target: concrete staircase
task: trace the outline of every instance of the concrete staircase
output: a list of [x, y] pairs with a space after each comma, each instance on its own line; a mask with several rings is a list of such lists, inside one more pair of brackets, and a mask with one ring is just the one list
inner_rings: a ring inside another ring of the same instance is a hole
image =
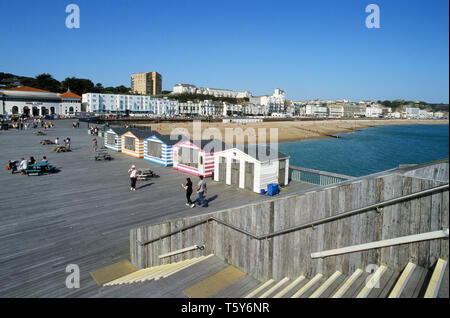
[[259, 285], [245, 296], [245, 298], [396, 298], [449, 297], [448, 288], [449, 283], [448, 278], [448, 265], [447, 261], [439, 259], [433, 271], [428, 270], [413, 263], [409, 263], [400, 274], [383, 265], [379, 266], [377, 270], [373, 273], [368, 273], [360, 269], [355, 270], [352, 274], [346, 277], [341, 272], [337, 271], [330, 276], [326, 277], [320, 273], [308, 279], [304, 276], [300, 276], [294, 280], [287, 278], [277, 281], [271, 279]]
[[[413, 263], [408, 263], [400, 274], [383, 265], [379, 266], [375, 272], [369, 273], [361, 269], [357, 269], [347, 276], [338, 271], [329, 276], [319, 273], [309, 278], [302, 275], [294, 279], [286, 277], [278, 281], [271, 279], [262, 283], [247, 275], [222, 288], [222, 289], [209, 297], [216, 298], [420, 298], [424, 297], [437, 298], [449, 298], [448, 287], [448, 262], [440, 258], [434, 268], [430, 270], [421, 267]], [[139, 297], [153, 297], [163, 290], [173, 297], [186, 297], [183, 291], [196, 284], [212, 277], [229, 265], [211, 254], [175, 263], [157, 266], [140, 270], [105, 284], [102, 286], [110, 286], [112, 293], [108, 293], [108, 288], [103, 296], [127, 294]], [[123, 289], [126, 284], [128, 291]]]
[[206, 256], [202, 256], [195, 258], [169, 264], [156, 266], [139, 270], [132, 273], [119, 278], [110, 282], [103, 284], [103, 286], [112, 286], [119, 285], [136, 283], [140, 283], [152, 280], [157, 280], [168, 277], [174, 274], [195, 264], [205, 260], [213, 256], [213, 254]]

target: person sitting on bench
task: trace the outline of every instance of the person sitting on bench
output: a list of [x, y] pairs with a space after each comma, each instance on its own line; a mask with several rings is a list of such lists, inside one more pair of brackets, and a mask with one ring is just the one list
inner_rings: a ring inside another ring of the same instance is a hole
[[7, 169], [10, 170], [11, 170], [11, 174], [13, 174], [17, 171], [17, 167], [16, 162], [15, 160], [9, 160], [8, 164], [7, 165]]
[[19, 172], [22, 174], [26, 174], [25, 171], [26, 170], [28, 169], [28, 164], [27, 160], [24, 159], [26, 158], [21, 158], [21, 161], [19, 165]]

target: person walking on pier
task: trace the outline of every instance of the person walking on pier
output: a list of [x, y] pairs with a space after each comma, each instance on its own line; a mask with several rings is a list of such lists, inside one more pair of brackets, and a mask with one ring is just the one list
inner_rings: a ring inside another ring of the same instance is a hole
[[130, 178], [131, 186], [130, 191], [134, 191], [136, 190], [137, 172], [135, 165], [132, 165], [130, 169], [129, 168], [128, 172], [130, 176]]
[[92, 142], [92, 146], [94, 150], [94, 152], [97, 152], [98, 144], [97, 140], [95, 137]]
[[205, 194], [207, 194], [207, 189], [206, 182], [207, 181], [203, 180], [203, 176], [199, 176], [200, 180], [199, 182], [196, 190], [198, 194], [198, 197], [197, 202], [198, 202], [204, 206], [202, 207], [207, 207], [208, 205], [208, 203], [206, 199], [205, 198]]
[[59, 144], [59, 137], [56, 137], [55, 141], [55, 145], [58, 146]]
[[189, 206], [191, 207], [189, 208], [194, 208], [195, 206], [195, 205], [191, 200], [191, 196], [193, 192], [193, 186], [192, 182], [190, 178], [187, 178], [187, 180], [186, 185], [182, 184], [182, 186], [186, 191], [186, 197], [187, 201], [186, 205]]

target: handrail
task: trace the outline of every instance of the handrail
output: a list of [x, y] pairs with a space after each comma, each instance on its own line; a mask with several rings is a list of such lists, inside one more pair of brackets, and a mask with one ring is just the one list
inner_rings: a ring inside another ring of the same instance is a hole
[[364, 212], [372, 210], [377, 210], [377, 212], [381, 211], [382, 207], [413, 199], [441, 191], [448, 190], [449, 188], [449, 183], [428, 189], [422, 190], [411, 194], [405, 195], [374, 204], [369, 205], [365, 207], [355, 209], [313, 221], [285, 229], [262, 235], [256, 235], [226, 222], [215, 217], [210, 217], [180, 228], [176, 230], [160, 236], [157, 238], [144, 242], [136, 241], [142, 246], [147, 245], [175, 234], [208, 222], [214, 221], [253, 238], [259, 240], [267, 239], [307, 228], [313, 228], [318, 225]]
[[354, 179], [355, 177], [331, 172], [313, 169], [309, 168], [301, 167], [293, 165], [289, 165], [289, 168], [294, 170], [298, 170], [308, 172], [315, 173], [320, 175], [333, 177], [343, 179], [345, 180]]
[[434, 231], [410, 235], [398, 237], [390, 239], [381, 240], [367, 243], [360, 244], [334, 249], [311, 253], [311, 259], [320, 258], [326, 258], [326, 257], [339, 255], [357, 252], [374, 249], [399, 245], [429, 240], [444, 238], [449, 238], [449, 228], [445, 228], [442, 230]]

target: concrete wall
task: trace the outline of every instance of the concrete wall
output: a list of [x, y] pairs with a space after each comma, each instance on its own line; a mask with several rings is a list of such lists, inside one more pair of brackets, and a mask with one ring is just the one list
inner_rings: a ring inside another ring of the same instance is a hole
[[[393, 174], [351, 181], [340, 185], [326, 187], [319, 190], [263, 202], [202, 216], [180, 219], [130, 230], [131, 261], [140, 268], [182, 260], [203, 254], [213, 253], [224, 260], [260, 280], [279, 279], [287, 276], [293, 278], [303, 274], [310, 277], [320, 272], [329, 275], [338, 269], [346, 274], [352, 272], [358, 267], [363, 268], [369, 264], [386, 264], [399, 271], [411, 260], [425, 267], [431, 267], [440, 256], [448, 260], [448, 240], [435, 240], [353, 253], [321, 259], [313, 259], [309, 256], [314, 252], [426, 232], [448, 228], [449, 199], [448, 190], [419, 198], [384, 207], [381, 213], [374, 211], [367, 212], [287, 234], [264, 240], [257, 240], [235, 230], [213, 221], [200, 225], [147, 245], [141, 247], [136, 241], [143, 242], [212, 216], [257, 235], [266, 234], [393, 198], [431, 188], [444, 183], [438, 181], [415, 178], [393, 173]], [[157, 259], [159, 255], [195, 244], [205, 244], [205, 250], [186, 253], [162, 260]]]

